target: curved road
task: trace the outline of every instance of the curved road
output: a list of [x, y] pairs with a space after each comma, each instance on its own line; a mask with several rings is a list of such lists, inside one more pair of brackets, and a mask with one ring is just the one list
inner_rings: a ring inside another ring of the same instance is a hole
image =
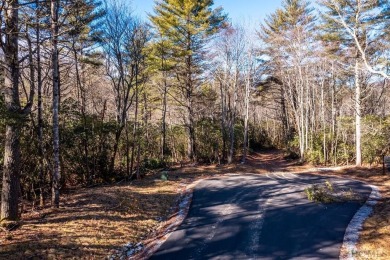
[[371, 192], [371, 188], [361, 182], [343, 179], [322, 177], [317, 175], [303, 174], [296, 175], [289, 173], [270, 173], [266, 175], [245, 174], [204, 180], [198, 184], [194, 191], [193, 201], [187, 217], [177, 230], [172, 233], [168, 239], [150, 259], [156, 260], [167, 259], [269, 259], [338, 259], [345, 230], [356, 211], [362, 206], [360, 202], [351, 202], [327, 204], [319, 204], [308, 201], [304, 192], [305, 188], [316, 183], [322, 183], [326, 180], [330, 180], [334, 185], [347, 189], [351, 188], [360, 194], [365, 201]]

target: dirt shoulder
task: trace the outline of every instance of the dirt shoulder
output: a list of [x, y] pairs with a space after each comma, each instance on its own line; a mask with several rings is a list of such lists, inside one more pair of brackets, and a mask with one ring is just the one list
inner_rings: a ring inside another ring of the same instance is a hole
[[[159, 173], [131, 183], [101, 187], [80, 189], [63, 194], [60, 210], [45, 209], [38, 211], [26, 211], [22, 217], [22, 226], [11, 232], [0, 231], [0, 258], [15, 259], [35, 258], [40, 259], [102, 259], [129, 242], [134, 244], [151, 236], [156, 229], [161, 226], [174, 215], [183, 188], [195, 181], [203, 178], [230, 173], [255, 173], [260, 174], [271, 171], [286, 171], [295, 172], [308, 170], [313, 167], [309, 165], [298, 166], [295, 161], [287, 161], [283, 159], [283, 154], [277, 151], [250, 155], [245, 165], [240, 164], [225, 166], [186, 166], [170, 173], [167, 181], [162, 180]], [[373, 259], [387, 259], [390, 254], [390, 176], [383, 176], [380, 169], [359, 168], [361, 169], [347, 168], [340, 171], [331, 172], [334, 174], [353, 177], [377, 186], [381, 189], [382, 199], [375, 207], [373, 216], [366, 221], [359, 246], [359, 257], [366, 260], [369, 255]]]

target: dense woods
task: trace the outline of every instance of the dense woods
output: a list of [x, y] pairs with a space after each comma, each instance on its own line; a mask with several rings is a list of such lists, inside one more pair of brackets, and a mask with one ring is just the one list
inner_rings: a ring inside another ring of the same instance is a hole
[[150, 170], [168, 168], [175, 163], [232, 163], [239, 160], [243, 163], [249, 151], [264, 148], [284, 148], [289, 156], [317, 164], [335, 165], [380, 163], [383, 155], [389, 152], [390, 128], [390, 86], [389, 39], [390, 3], [385, 0], [320, 0], [314, 5], [304, 0], [283, 0], [283, 6], [258, 24], [254, 31], [241, 24], [232, 24], [222, 8], [215, 7], [212, 0], [156, 0], [154, 11], [146, 21], [136, 16], [127, 1], [65, 0], [38, 1], [0, 0], [0, 60], [1, 110], [0, 124], [1, 192], [1, 220], [15, 220], [19, 218], [19, 202], [23, 199], [41, 207], [48, 204], [59, 208], [61, 190], [72, 186], [87, 186], [142, 177]]

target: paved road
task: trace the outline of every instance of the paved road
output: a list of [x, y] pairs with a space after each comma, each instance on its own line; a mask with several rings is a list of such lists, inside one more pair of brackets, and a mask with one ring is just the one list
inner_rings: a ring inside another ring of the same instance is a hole
[[345, 230], [356, 211], [361, 207], [361, 203], [357, 202], [338, 203], [323, 205], [308, 201], [303, 191], [307, 187], [315, 183], [322, 183], [326, 180], [330, 180], [336, 186], [348, 187], [359, 193], [364, 200], [370, 195], [371, 188], [357, 181], [335, 179], [306, 174], [295, 175], [288, 173], [271, 173], [266, 175], [249, 174], [209, 179], [198, 184], [194, 192], [193, 201], [188, 216], [182, 224], [168, 239], [150, 259], [154, 260], [161, 259], [254, 259], [338, 259]]

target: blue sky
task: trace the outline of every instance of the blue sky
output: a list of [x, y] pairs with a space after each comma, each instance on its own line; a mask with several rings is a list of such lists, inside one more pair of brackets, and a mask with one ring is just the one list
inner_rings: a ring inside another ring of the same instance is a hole
[[[260, 24], [267, 15], [275, 11], [279, 7], [281, 6], [281, 0], [214, 0], [214, 7], [222, 6], [234, 23], [244, 22], [245, 24], [248, 23], [252, 26], [256, 26]], [[142, 17], [146, 17], [146, 13], [151, 13], [153, 9], [154, 0], [133, 0], [133, 8], [136, 14], [140, 15]]]

